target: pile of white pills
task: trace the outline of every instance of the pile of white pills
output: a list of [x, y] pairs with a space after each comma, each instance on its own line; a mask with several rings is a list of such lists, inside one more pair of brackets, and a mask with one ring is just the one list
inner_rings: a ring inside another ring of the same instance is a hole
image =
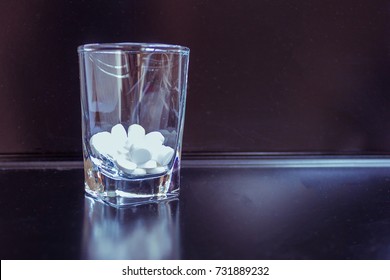
[[164, 145], [165, 138], [159, 131], [153, 131], [145, 134], [145, 130], [141, 125], [135, 124], [130, 125], [127, 132], [122, 124], [118, 124], [112, 127], [111, 132], [104, 131], [93, 135], [90, 140], [90, 145], [96, 157], [100, 155], [112, 158], [116, 165], [122, 172], [135, 176], [139, 176], [147, 174], [157, 174], [165, 172], [168, 168], [167, 166], [174, 156], [174, 149], [168, 146]]

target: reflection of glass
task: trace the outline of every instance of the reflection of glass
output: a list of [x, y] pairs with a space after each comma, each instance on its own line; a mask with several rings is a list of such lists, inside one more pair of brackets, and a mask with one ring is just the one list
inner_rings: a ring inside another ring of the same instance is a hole
[[83, 233], [83, 240], [82, 259], [177, 259], [180, 257], [179, 238], [179, 205], [178, 200], [174, 200], [157, 203], [142, 205], [131, 208], [122, 208], [116, 209], [86, 196], [85, 201]]

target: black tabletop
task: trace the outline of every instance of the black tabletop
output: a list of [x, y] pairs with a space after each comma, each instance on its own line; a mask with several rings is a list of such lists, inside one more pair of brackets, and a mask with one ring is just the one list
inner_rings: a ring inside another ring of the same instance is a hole
[[181, 194], [178, 200], [127, 208], [116, 209], [96, 201], [84, 194], [82, 169], [69, 167], [21, 169], [6, 168], [0, 171], [2, 193], [0, 201], [0, 259], [337, 259], [390, 259], [390, 168], [384, 167], [283, 166], [242, 166], [216, 165], [204, 167], [200, 164], [185, 166], [182, 170]]

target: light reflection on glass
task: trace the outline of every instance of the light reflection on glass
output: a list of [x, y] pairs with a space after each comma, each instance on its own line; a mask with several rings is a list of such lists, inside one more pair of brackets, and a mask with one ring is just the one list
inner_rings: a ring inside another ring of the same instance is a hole
[[168, 201], [137, 206], [138, 207], [116, 209], [95, 200], [85, 195], [82, 254], [83, 259], [180, 259], [179, 213], [179, 200], [174, 200]]

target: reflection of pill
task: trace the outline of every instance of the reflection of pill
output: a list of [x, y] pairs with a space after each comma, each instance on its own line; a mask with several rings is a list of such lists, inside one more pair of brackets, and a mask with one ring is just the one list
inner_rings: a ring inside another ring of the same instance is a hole
[[149, 174], [155, 174], [164, 173], [166, 170], [166, 168], [162, 166], [157, 167], [152, 169], [148, 169], [145, 171]]
[[173, 157], [174, 153], [174, 149], [168, 146], [164, 146], [163, 144], [159, 150], [157, 157], [157, 162], [162, 166], [169, 164], [169, 163]]
[[161, 130], [161, 132], [165, 138], [165, 145], [174, 146], [177, 140], [177, 132], [175, 130], [171, 129], [170, 131], [166, 130]]
[[118, 145], [122, 145], [126, 142], [127, 138], [127, 134], [125, 129], [122, 124], [118, 124], [114, 126], [113, 126], [111, 130], [111, 133], [113, 141]]
[[145, 169], [139, 168], [134, 169], [131, 173], [133, 175], [145, 175], [146, 173]]
[[163, 135], [158, 131], [154, 131], [145, 135], [145, 138], [144, 138], [146, 142], [149, 142], [163, 144], [165, 139]]
[[120, 157], [116, 159], [116, 163], [118, 167], [122, 170], [127, 173], [131, 173], [136, 169], [137, 165], [129, 160], [123, 157]]
[[157, 165], [156, 161], [152, 160], [150, 160], [146, 162], [141, 164], [138, 164], [137, 167], [147, 169], [152, 169], [157, 167]]
[[93, 135], [90, 140], [90, 144], [92, 149], [96, 156], [97, 155], [108, 155], [112, 156], [116, 153], [112, 147], [112, 137], [110, 133], [106, 131], [104, 131]]
[[144, 163], [152, 159], [152, 155], [150, 150], [146, 147], [142, 145], [133, 145], [130, 152], [130, 156], [132, 161], [138, 164]]

